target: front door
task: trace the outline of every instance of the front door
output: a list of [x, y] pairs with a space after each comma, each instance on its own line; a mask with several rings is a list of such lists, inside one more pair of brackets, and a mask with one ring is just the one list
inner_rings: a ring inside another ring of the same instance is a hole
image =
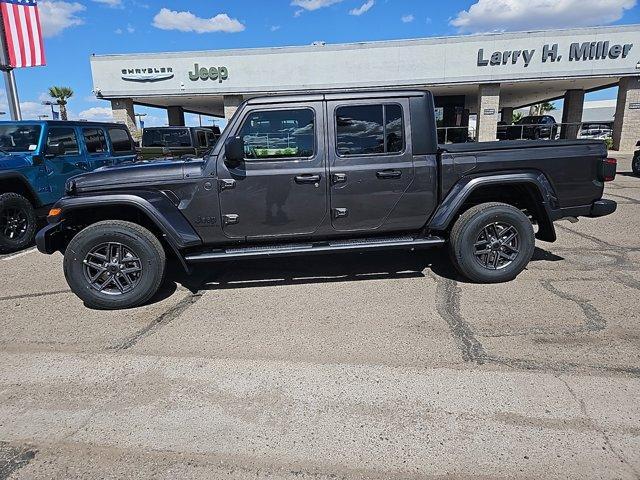
[[[81, 152], [75, 127], [59, 127], [55, 126], [48, 129], [46, 141], [44, 149], [45, 167], [48, 176], [50, 188], [50, 193], [43, 203], [51, 203], [57, 200], [64, 195], [64, 188], [66, 180], [73, 176], [87, 172], [89, 166], [84, 156]], [[62, 147], [62, 151], [61, 155], [51, 156], [47, 153], [47, 148], [53, 144], [58, 144]]]
[[247, 110], [238, 130], [235, 135], [242, 137], [245, 143], [245, 159], [240, 165], [231, 167], [225, 163], [223, 154], [219, 157], [217, 167], [222, 224], [225, 235], [231, 238], [262, 238], [309, 235], [316, 231], [327, 214], [328, 207], [324, 141], [319, 129], [323, 119], [322, 102], [311, 102], [289, 107], [257, 107]]
[[406, 100], [398, 99], [391, 102], [371, 100], [344, 102], [332, 101], [327, 104], [330, 146], [328, 152], [331, 186], [330, 199], [333, 228], [338, 231], [380, 231], [413, 227], [414, 219], [406, 225], [402, 225], [402, 219], [394, 218], [394, 210], [414, 180], [414, 167], [409, 135], [409, 106]]

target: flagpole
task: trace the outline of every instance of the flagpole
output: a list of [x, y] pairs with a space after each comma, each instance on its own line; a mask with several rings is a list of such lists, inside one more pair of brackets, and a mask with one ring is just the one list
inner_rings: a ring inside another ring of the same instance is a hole
[[4, 22], [0, 13], [0, 69], [2, 71], [5, 83], [7, 97], [11, 119], [15, 121], [18, 120], [22, 120], [17, 87], [13, 70], [9, 65], [8, 56], [5, 41]]

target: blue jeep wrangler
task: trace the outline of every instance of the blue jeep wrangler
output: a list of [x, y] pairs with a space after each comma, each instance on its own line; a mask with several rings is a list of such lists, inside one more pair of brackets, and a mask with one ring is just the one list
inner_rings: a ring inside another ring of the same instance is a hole
[[70, 177], [106, 166], [132, 161], [136, 158], [135, 145], [126, 126], [121, 124], [107, 123], [62, 121], [0, 121], [0, 253], [8, 253], [25, 247], [33, 241], [39, 217], [45, 215], [49, 207], [63, 196], [65, 183]]

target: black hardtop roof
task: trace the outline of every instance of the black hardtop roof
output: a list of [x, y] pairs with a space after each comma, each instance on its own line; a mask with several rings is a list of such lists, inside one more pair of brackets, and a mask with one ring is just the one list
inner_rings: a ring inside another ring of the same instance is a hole
[[263, 104], [286, 103], [301, 102], [343, 100], [356, 100], [386, 98], [411, 97], [422, 97], [431, 95], [430, 91], [422, 90], [386, 90], [364, 91], [361, 90], [357, 91], [332, 92], [324, 93], [313, 93], [285, 95], [271, 95], [255, 97], [247, 100], [246, 104]]

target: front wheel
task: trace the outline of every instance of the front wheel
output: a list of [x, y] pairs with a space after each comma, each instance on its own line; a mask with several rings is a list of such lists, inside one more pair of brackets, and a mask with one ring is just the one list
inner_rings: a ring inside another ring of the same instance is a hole
[[476, 283], [498, 283], [512, 280], [523, 271], [532, 257], [535, 246], [535, 235], [531, 221], [522, 211], [510, 205], [502, 203], [485, 203], [473, 207], [462, 214], [455, 223], [450, 235], [450, 247], [452, 259], [459, 273]]
[[10, 253], [25, 248], [31, 244], [35, 236], [37, 225], [37, 218], [33, 207], [30, 201], [22, 195], [15, 193], [5, 193], [0, 195], [0, 253]]
[[89, 226], [76, 235], [66, 248], [64, 258], [64, 273], [70, 288], [89, 307], [101, 309], [119, 309], [136, 307], [148, 301], [158, 290], [163, 281], [166, 263], [166, 254], [159, 240], [148, 230], [134, 223], [122, 221], [104, 221]]

